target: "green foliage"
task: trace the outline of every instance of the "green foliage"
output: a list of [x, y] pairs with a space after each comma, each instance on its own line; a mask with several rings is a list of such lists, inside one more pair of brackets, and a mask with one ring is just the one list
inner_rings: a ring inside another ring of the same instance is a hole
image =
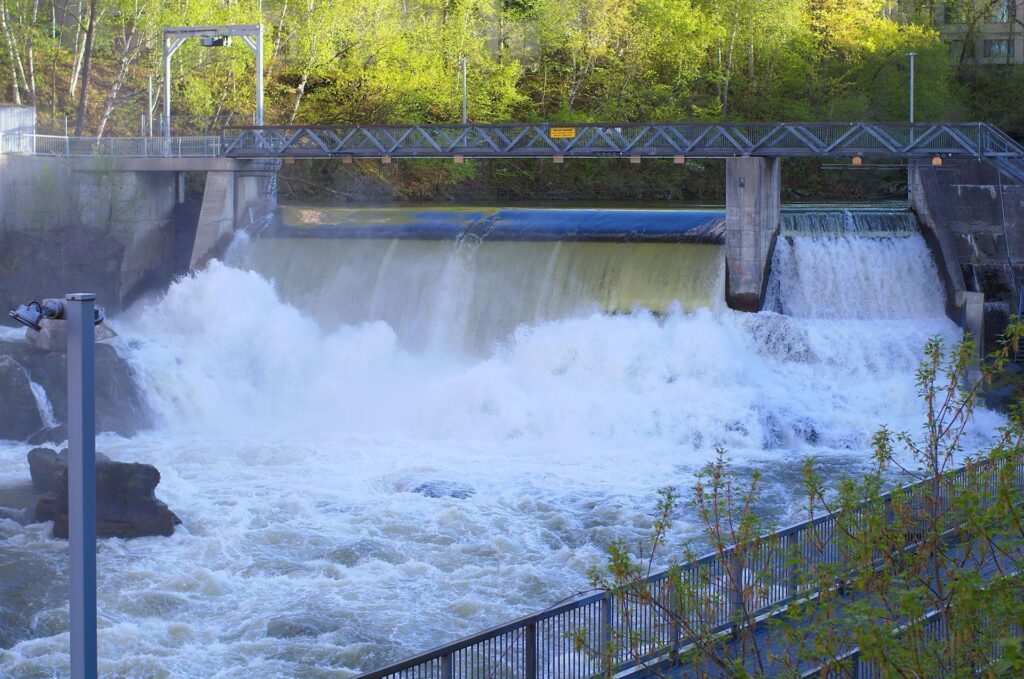
[[[0, 13], [7, 21], [0, 37], [0, 87], [12, 99], [37, 105], [44, 129], [63, 131], [63, 116], [76, 112], [84, 70], [91, 71], [85, 130], [119, 134], [135, 133], [145, 109], [147, 76], [154, 75], [160, 93], [162, 32], [164, 26], [263, 23], [265, 27], [267, 122], [453, 122], [459, 119], [461, 104], [460, 60], [468, 61], [469, 119], [480, 122], [530, 120], [841, 119], [902, 119], [906, 116], [907, 75], [904, 52], [917, 51], [918, 118], [954, 118], [976, 112], [1015, 121], [1018, 107], [1004, 97], [971, 97], [976, 92], [1013, 91], [988, 72], [964, 71], [934, 30], [934, 8], [927, 3], [901, 3], [899, 13], [885, 0], [401, 0], [188, 0], [96, 0], [96, 22], [90, 69], [83, 69], [88, 1], [49, 8], [36, 0], [1, 0]], [[172, 73], [175, 114], [205, 116], [252, 113], [253, 55], [240, 39], [225, 48], [205, 48], [192, 39], [176, 54]]]
[[[612, 627], [612, 648], [642, 663], [660, 657], [649, 669], [656, 674], [686, 663], [698, 677], [798, 676], [813, 669], [825, 676], [852, 676], [851, 649], [883, 676], [939, 677], [1019, 676], [1024, 667], [1021, 639], [1024, 628], [1024, 580], [1019, 573], [1024, 560], [1024, 434], [1019, 406], [987, 450], [966, 458], [966, 465], [953, 468], [963, 457], [963, 440], [982, 386], [1006, 371], [1008, 357], [1024, 334], [1024, 324], [1015, 321], [1006, 332], [1004, 347], [979, 366], [969, 339], [948, 348], [937, 338], [928, 342], [916, 377], [925, 416], [921, 433], [880, 430], [874, 436], [873, 468], [860, 478], [844, 478], [831, 488], [820, 476], [813, 458], [803, 465], [808, 523], [799, 531], [768, 534], [755, 508], [760, 482], [758, 475], [740, 484], [722, 454], [700, 474], [692, 492], [692, 507], [712, 553], [701, 560], [687, 544], [663, 579], [648, 579], [657, 549], [662, 548], [678, 497], [674, 488], [663, 491], [650, 545], [634, 556], [625, 544], [612, 545], [606, 566], [592, 571], [593, 585], [613, 596], [622, 615], [657, 622], [653, 625], [620, 623]], [[601, 658], [608, 677], [617, 671], [607, 648], [587, 648], [588, 635], [575, 632], [578, 647]], [[680, 648], [666, 643], [656, 630], [674, 628], [686, 643]]]

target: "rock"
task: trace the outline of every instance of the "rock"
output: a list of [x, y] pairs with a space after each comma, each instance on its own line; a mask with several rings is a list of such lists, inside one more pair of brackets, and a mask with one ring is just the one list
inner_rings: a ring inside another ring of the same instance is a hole
[[25, 368], [12, 357], [0, 355], [0, 394], [3, 400], [0, 409], [0, 439], [23, 440], [43, 427], [43, 421], [30, 385], [30, 378]]
[[475, 491], [471, 488], [467, 486], [451, 482], [443, 481], [433, 481], [421, 484], [412, 489], [412, 492], [418, 493], [430, 498], [436, 498], [451, 497], [457, 499], [467, 499], [473, 495]]
[[[112, 432], [129, 437], [152, 424], [151, 419], [130, 367], [117, 353], [114, 347], [108, 344], [95, 344], [96, 432]], [[0, 342], [0, 361], [5, 356], [17, 362], [26, 371], [33, 381], [42, 386], [52, 406], [54, 415], [58, 422], [66, 422], [67, 402], [67, 366], [66, 353], [62, 351], [41, 351], [21, 342]], [[59, 442], [66, 439], [66, 432], [55, 430], [40, 433], [30, 443]], [[16, 440], [23, 440], [43, 428], [41, 423]], [[0, 393], [9, 394], [0, 382]]]
[[61, 466], [61, 474], [66, 466], [66, 458], [62, 459], [60, 454], [49, 448], [38, 447], [31, 450], [27, 456], [34, 490], [38, 493], [52, 493], [55, 486], [54, 471]]
[[[65, 352], [67, 345], [67, 320], [54, 320], [45, 318], [40, 321], [41, 330], [37, 331], [26, 329], [26, 341], [29, 346], [38, 350], [50, 352]], [[94, 327], [95, 342], [99, 342], [116, 337], [117, 333], [110, 328], [108, 322]]]
[[37, 446], [47, 443], [61, 443], [68, 440], [67, 424], [59, 424], [51, 427], [46, 427], [38, 431], [28, 438], [26, 442], [31, 445]]
[[[113, 461], [97, 452], [96, 474], [97, 496], [97, 537], [116, 537], [127, 538], [158, 535], [169, 536], [180, 522], [177, 516], [155, 497], [154, 491], [160, 480], [160, 473], [153, 465]], [[47, 448], [36, 448], [28, 453], [34, 488], [45, 493], [37, 502], [34, 519], [38, 522], [54, 520], [53, 535], [58, 538], [68, 538], [68, 475], [66, 450], [59, 453]]]
[[[68, 454], [66, 448], [58, 452], [46, 447], [38, 447], [31, 450], [27, 455], [33, 487], [37, 493], [56, 493], [68, 464]], [[96, 452], [96, 464], [113, 462], [109, 457], [102, 453]]]
[[298, 637], [315, 637], [322, 633], [317, 627], [309, 622], [298, 619], [280, 618], [272, 618], [267, 622], [266, 631], [267, 637], [282, 639], [288, 639]]

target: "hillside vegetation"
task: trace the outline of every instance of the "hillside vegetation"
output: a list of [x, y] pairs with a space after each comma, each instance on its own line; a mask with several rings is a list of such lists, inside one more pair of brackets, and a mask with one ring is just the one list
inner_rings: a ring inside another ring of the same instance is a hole
[[[0, 91], [8, 102], [36, 105], [42, 131], [88, 135], [137, 134], [147, 107], [147, 77], [153, 76], [155, 118], [160, 113], [162, 29], [167, 26], [263, 23], [265, 27], [267, 123], [312, 123], [457, 122], [461, 117], [460, 59], [467, 62], [469, 119], [475, 122], [526, 121], [831, 120], [905, 120], [907, 115], [907, 51], [917, 52], [917, 119], [987, 119], [1018, 133], [1024, 130], [1024, 80], [1013, 67], [977, 67], [940, 38], [935, 19], [955, 8], [972, 31], [1005, 0], [906, 1], [874, 0], [265, 0], [0, 0]], [[225, 122], [249, 123], [253, 109], [253, 55], [240, 39], [227, 47], [205, 47], [190, 39], [175, 56], [171, 73], [176, 133], [203, 133]], [[458, 177], [445, 169], [442, 184], [464, 181], [471, 168]], [[417, 184], [437, 185], [430, 173], [415, 172]], [[538, 174], [525, 164], [510, 173]]]

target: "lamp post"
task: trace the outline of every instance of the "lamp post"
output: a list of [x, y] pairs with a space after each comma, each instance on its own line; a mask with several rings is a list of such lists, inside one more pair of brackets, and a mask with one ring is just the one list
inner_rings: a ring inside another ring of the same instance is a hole
[[70, 679], [97, 679], [96, 536], [95, 404], [94, 395], [94, 327], [104, 320], [103, 308], [94, 307], [94, 293], [73, 293], [65, 295], [64, 300], [50, 299], [21, 306], [16, 310], [9, 312], [9, 316], [35, 331], [41, 330], [42, 319], [67, 320], [68, 464], [70, 600]]
[[460, 58], [461, 74], [462, 102], [462, 124], [466, 125], [468, 121], [467, 94], [467, 58]]
[[908, 52], [905, 56], [909, 57], [909, 121], [912, 125], [914, 122], [914, 110], [915, 62], [916, 52]]

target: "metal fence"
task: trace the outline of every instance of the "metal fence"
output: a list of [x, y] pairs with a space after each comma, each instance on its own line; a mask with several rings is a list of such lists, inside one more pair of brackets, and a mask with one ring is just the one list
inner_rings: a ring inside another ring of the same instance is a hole
[[[680, 611], [673, 578], [666, 571], [645, 579], [639, 589], [624, 593], [603, 592], [579, 598], [534, 615], [527, 616], [383, 668], [359, 675], [358, 679], [583, 679], [608, 671], [602, 664], [611, 661], [613, 674], [664, 658], [689, 644], [682, 624], [716, 633], [733, 631], [747, 619], [757, 619], [778, 612], [786, 603], [816, 593], [807, 569], [829, 565], [843, 567], [842, 540], [837, 537], [840, 515], [830, 514], [763, 536], [753, 545], [729, 548], [682, 565], [678, 579], [687, 592], [698, 594], [703, 606], [701, 611]], [[943, 475], [936, 499], [930, 480], [900, 489], [900, 505], [917, 516], [935, 506], [943, 507], [951, 526], [962, 520], [955, 502], [964, 488], [978, 480], [977, 469], [988, 470], [985, 483], [994, 488], [993, 469], [982, 464], [973, 471], [963, 468]], [[1015, 487], [1024, 490], [1024, 460], [1016, 460], [1013, 468]], [[882, 497], [887, 518], [892, 521], [893, 493]], [[872, 508], [865, 505], [848, 524], [857, 526], [856, 518]], [[913, 548], [915, 536], [907, 534], [907, 548]]]
[[58, 157], [101, 157], [105, 156], [124, 158], [197, 157], [217, 157], [222, 155], [221, 137], [215, 137], [76, 137], [30, 134], [1, 134], [0, 139], [0, 153], [8, 153]]
[[554, 157], [730, 157], [734, 156], [809, 157], [853, 156], [891, 158], [928, 158], [939, 157], [1002, 158], [1024, 163], [1024, 149], [995, 127], [984, 123], [933, 123], [911, 124], [853, 123], [807, 123], [637, 124], [613, 123], [545, 124], [330, 126], [225, 127], [223, 133], [225, 155], [247, 157], [254, 155], [308, 157], [341, 156], [366, 157]]

